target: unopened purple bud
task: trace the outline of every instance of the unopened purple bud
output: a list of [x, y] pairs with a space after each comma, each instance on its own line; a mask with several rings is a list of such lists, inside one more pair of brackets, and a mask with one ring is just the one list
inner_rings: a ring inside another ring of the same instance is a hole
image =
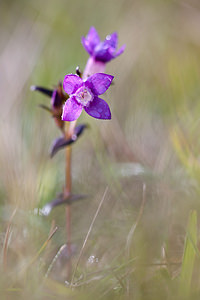
[[54, 110], [55, 109], [62, 107], [63, 103], [66, 98], [64, 94], [63, 93], [62, 88], [62, 84], [60, 81], [56, 89], [54, 89], [51, 99], [51, 104]]
[[51, 97], [51, 108], [49, 108], [45, 105], [40, 105], [40, 107], [45, 108], [43, 109], [50, 111], [54, 119], [57, 126], [62, 130], [63, 130], [64, 123], [61, 119], [62, 111], [62, 107], [64, 103], [68, 97], [68, 95], [65, 95], [62, 88], [62, 82], [59, 82], [57, 86], [54, 90], [52, 90], [39, 86], [31, 86], [31, 90], [34, 91], [38, 91], [48, 96], [49, 97]]

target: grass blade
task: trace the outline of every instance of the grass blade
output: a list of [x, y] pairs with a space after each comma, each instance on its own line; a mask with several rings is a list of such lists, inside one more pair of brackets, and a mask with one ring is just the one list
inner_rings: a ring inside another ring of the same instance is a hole
[[180, 282], [179, 291], [181, 297], [186, 298], [188, 297], [190, 293], [192, 277], [194, 266], [195, 259], [196, 255], [197, 235], [197, 215], [196, 211], [191, 211], [190, 214], [189, 219], [186, 236], [184, 250], [182, 265], [182, 267], [180, 277]]

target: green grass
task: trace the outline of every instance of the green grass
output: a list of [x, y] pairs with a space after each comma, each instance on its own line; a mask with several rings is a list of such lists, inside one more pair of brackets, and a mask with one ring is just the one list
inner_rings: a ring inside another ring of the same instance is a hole
[[[0, 125], [0, 237], [1, 250], [0, 299], [131, 299], [135, 300], [176, 299], [199, 299], [200, 293], [199, 253], [200, 167], [200, 141], [199, 137], [200, 127], [200, 58], [199, 27], [200, 7], [196, 1], [117, 1], [38, 1], [9, 0], [0, 2], [0, 91], [1, 96]], [[38, 107], [40, 103], [48, 105], [48, 98], [28, 90], [32, 84], [51, 87], [67, 73], [74, 72], [77, 65], [83, 70], [88, 57], [81, 45], [80, 39], [92, 25], [96, 27], [102, 37], [116, 30], [119, 35], [119, 46], [126, 44], [126, 52], [108, 65], [106, 72], [115, 75], [114, 84], [104, 97], [110, 105], [113, 118], [110, 122], [99, 121], [82, 114], [80, 122], [88, 123], [90, 127], [73, 146], [73, 193], [89, 195], [85, 200], [75, 202], [72, 207], [72, 240], [74, 252], [72, 268], [75, 272], [71, 287], [65, 281], [65, 259], [59, 251], [66, 241], [64, 208], [60, 206], [53, 209], [49, 217], [41, 216], [35, 208], [41, 208], [62, 190], [64, 181], [64, 154], [62, 150], [51, 160], [49, 156], [49, 149], [53, 139], [60, 135], [49, 115]], [[105, 198], [91, 228], [90, 227], [106, 189]], [[50, 233], [57, 226], [57, 230], [49, 241]]]

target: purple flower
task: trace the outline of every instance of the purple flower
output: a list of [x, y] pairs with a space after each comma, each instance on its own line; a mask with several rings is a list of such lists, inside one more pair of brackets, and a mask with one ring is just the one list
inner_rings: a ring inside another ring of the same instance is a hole
[[117, 49], [118, 37], [116, 32], [112, 34], [107, 36], [105, 40], [101, 42], [100, 38], [95, 28], [91, 27], [86, 38], [82, 36], [82, 43], [85, 49], [90, 55], [94, 59], [97, 61], [101, 62], [106, 63], [115, 58], [124, 52], [125, 46], [125, 45], [121, 47], [117, 52]]
[[63, 102], [66, 98], [63, 93], [62, 90], [62, 84], [60, 81], [56, 89], [54, 89], [52, 95], [51, 100], [51, 104], [53, 109], [57, 109], [61, 107], [62, 107], [63, 103]]
[[51, 98], [51, 108], [45, 105], [41, 105], [42, 109], [43, 108], [52, 114], [53, 117], [57, 126], [62, 130], [63, 130], [64, 123], [61, 119], [62, 112], [62, 108], [65, 101], [67, 100], [68, 96], [63, 93], [62, 84], [62, 82], [59, 82], [57, 86], [56, 86], [54, 90], [49, 89], [39, 86], [31, 86], [31, 90], [35, 91], [35, 90], [40, 92]]
[[114, 77], [110, 75], [102, 73], [97, 73], [89, 77], [86, 81], [85, 81], [78, 76], [73, 74], [66, 75], [63, 82], [63, 87], [65, 91], [70, 97], [65, 103], [64, 108], [63, 106], [62, 120], [67, 121], [73, 121], [77, 119], [80, 115], [83, 109], [91, 116], [98, 119], [111, 119], [111, 113], [108, 104], [102, 99], [97, 96], [102, 95], [109, 87]]

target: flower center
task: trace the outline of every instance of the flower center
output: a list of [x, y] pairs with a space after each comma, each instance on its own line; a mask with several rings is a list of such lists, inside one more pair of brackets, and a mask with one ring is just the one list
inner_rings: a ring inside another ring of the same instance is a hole
[[93, 94], [89, 88], [85, 87], [81, 87], [76, 91], [75, 95], [77, 102], [84, 106], [86, 106], [90, 103], [89, 102], [93, 101], [94, 96], [93, 95]]

